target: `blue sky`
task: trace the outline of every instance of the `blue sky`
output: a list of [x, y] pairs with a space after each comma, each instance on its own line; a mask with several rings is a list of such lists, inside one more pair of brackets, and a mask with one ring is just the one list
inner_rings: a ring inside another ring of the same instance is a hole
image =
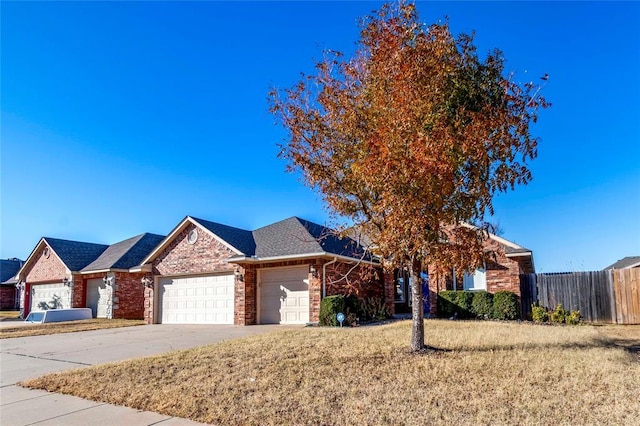
[[[299, 182], [298, 177], [284, 172], [285, 163], [275, 157], [285, 134], [267, 111], [267, 91], [273, 86], [284, 88], [296, 83], [301, 71], [310, 71], [324, 48], [353, 52], [358, 35], [357, 19], [382, 5], [376, 2], [1, 2], [1, 258], [26, 258], [42, 236], [109, 244], [145, 232], [167, 234], [186, 214], [250, 230], [295, 215], [324, 224], [329, 218], [318, 196]], [[476, 30], [476, 43], [481, 53], [499, 47], [519, 82], [534, 80], [548, 72], [551, 78], [543, 91], [554, 107], [543, 111], [532, 132], [541, 138], [538, 157], [532, 164], [534, 182], [496, 198], [496, 218], [504, 230], [504, 237], [533, 250], [538, 272], [600, 269], [624, 256], [640, 254], [640, 2], [417, 2], [422, 21], [432, 23], [448, 16], [454, 33]]]

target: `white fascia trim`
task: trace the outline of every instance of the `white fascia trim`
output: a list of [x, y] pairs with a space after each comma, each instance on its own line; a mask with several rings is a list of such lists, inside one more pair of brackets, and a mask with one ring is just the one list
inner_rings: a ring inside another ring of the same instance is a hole
[[152, 265], [151, 263], [147, 263], [140, 266], [133, 267], [128, 270], [129, 273], [150, 272], [152, 271]]
[[119, 272], [129, 272], [129, 269], [111, 268], [107, 268], [109, 269], [92, 270], [88, 271], [83, 271], [77, 272], [82, 275], [98, 273]]
[[320, 257], [327, 257], [336, 258], [351, 263], [363, 263], [373, 265], [380, 265], [380, 263], [346, 256], [333, 254], [325, 252], [316, 252], [318, 253], [313, 253], [301, 255], [288, 255], [265, 257], [252, 257], [240, 256], [228, 258], [227, 261], [233, 263], [247, 262], [250, 263], [257, 263], [287, 260], [291, 260], [306, 259]]
[[517, 257], [532, 256], [532, 252], [530, 251], [525, 252], [513, 253], [505, 254], [505, 255], [507, 258], [512, 257]]

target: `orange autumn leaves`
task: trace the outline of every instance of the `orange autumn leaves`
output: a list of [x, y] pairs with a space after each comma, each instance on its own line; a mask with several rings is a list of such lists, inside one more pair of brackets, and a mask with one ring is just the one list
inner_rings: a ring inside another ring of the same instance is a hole
[[530, 134], [529, 123], [537, 119], [536, 110], [549, 106], [535, 85], [519, 85], [503, 73], [502, 52], [495, 50], [480, 60], [471, 35], [453, 37], [446, 22], [426, 26], [421, 23], [414, 5], [402, 3], [386, 5], [363, 21], [357, 52], [350, 59], [334, 51], [325, 52], [325, 59], [317, 64], [315, 74], [306, 76], [290, 89], [270, 92], [271, 110], [290, 134], [279, 155], [288, 161], [288, 170], [301, 172], [305, 183], [319, 191], [331, 212], [349, 219], [367, 233], [378, 253], [395, 266], [406, 265], [417, 268], [436, 264], [470, 271], [483, 262], [483, 229], [455, 226], [464, 222], [483, 225], [485, 213], [493, 213], [492, 196], [532, 180], [526, 163], [535, 158], [537, 142]]

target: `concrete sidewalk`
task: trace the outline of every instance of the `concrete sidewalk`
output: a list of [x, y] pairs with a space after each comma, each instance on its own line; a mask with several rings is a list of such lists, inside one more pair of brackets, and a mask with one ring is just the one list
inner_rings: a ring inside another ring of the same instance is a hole
[[272, 325], [242, 327], [213, 325], [149, 325], [132, 327], [0, 340], [0, 426], [45, 425], [125, 425], [129, 426], [148, 425], [198, 425], [189, 420], [81, 399], [76, 397], [23, 388], [16, 385], [20, 381], [50, 373], [109, 362], [141, 357], [216, 343], [222, 341], [291, 327]]

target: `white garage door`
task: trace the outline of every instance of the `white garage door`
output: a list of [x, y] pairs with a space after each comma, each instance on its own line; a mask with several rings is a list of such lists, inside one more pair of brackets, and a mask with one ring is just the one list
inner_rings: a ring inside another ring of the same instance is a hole
[[161, 322], [167, 324], [234, 324], [234, 274], [226, 275], [217, 275], [190, 277], [168, 278], [162, 278], [159, 282], [161, 314]]
[[33, 285], [31, 288], [31, 311], [40, 311], [54, 309], [70, 308], [70, 295], [71, 289], [62, 283], [54, 283], [52, 284], [43, 284]]
[[111, 289], [107, 287], [102, 278], [92, 279], [87, 281], [87, 307], [92, 309], [92, 316], [95, 318], [108, 318], [109, 301], [111, 297]]
[[309, 320], [309, 307], [308, 266], [277, 269], [260, 269], [260, 323], [265, 324], [273, 323], [278, 324], [306, 324]]

